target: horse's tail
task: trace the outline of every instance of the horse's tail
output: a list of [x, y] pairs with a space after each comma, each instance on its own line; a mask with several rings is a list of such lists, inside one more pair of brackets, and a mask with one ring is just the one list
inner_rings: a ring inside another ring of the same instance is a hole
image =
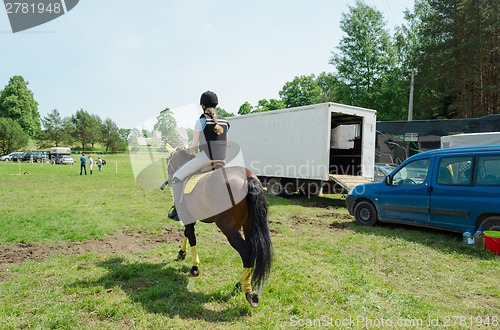
[[254, 178], [247, 178], [248, 184], [248, 192], [247, 199], [249, 207], [249, 213], [252, 223], [250, 238], [251, 252], [251, 259], [254, 266], [252, 276], [252, 285], [258, 288], [260, 288], [269, 275], [272, 261], [272, 245], [269, 231], [267, 223], [268, 205], [263, 192], [262, 187], [258, 179]]

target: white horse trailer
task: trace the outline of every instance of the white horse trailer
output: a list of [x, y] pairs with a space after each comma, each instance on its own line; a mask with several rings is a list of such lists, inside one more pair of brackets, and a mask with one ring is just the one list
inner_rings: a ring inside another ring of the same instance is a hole
[[500, 145], [500, 132], [487, 132], [483, 133], [472, 133], [460, 134], [445, 136], [441, 137], [441, 149], [449, 148], [464, 147], [476, 146], [487, 145]]
[[372, 182], [374, 173], [376, 111], [362, 108], [333, 103], [323, 103], [314, 105], [236, 116], [227, 118], [230, 124], [229, 139], [240, 146], [245, 162], [245, 166], [255, 173], [267, 188], [267, 192], [272, 195], [287, 195], [298, 191], [313, 195], [321, 194], [324, 185], [328, 186], [330, 191], [343, 194], [358, 184]]
[[59, 158], [66, 155], [69, 156], [71, 155], [71, 149], [69, 148], [59, 147], [55, 147], [50, 149], [49, 158], [51, 160]]

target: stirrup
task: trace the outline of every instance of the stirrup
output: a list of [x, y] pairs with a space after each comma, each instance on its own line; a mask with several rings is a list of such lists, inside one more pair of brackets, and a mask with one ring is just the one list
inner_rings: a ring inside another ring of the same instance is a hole
[[175, 205], [173, 205], [170, 209], [168, 214], [168, 218], [169, 218], [175, 221], [179, 221], [180, 220], [178, 216], [178, 214], [176, 210]]

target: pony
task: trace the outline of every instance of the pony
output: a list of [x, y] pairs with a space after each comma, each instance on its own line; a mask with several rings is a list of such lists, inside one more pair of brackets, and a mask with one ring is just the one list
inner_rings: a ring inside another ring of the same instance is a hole
[[[210, 213], [207, 207], [207, 217], [200, 216], [196, 220], [207, 223], [215, 223], [226, 237], [230, 244], [240, 255], [243, 265], [243, 271], [241, 279], [236, 285], [236, 289], [241, 289], [250, 305], [255, 309], [259, 304], [259, 295], [252, 287], [260, 289], [269, 276], [272, 260], [272, 244], [267, 223], [268, 206], [260, 180], [249, 170], [242, 167], [229, 167], [215, 170], [205, 175], [196, 185], [193, 191], [183, 196], [183, 203], [195, 203], [198, 212], [203, 212], [205, 205], [214, 205], [225, 188], [225, 193], [229, 192], [232, 204], [220, 213]], [[184, 260], [186, 256], [187, 242], [191, 247], [193, 265], [190, 271], [191, 276], [199, 276], [199, 258], [196, 246], [195, 223], [185, 225], [183, 243], [177, 257], [178, 260]], [[168, 182], [170, 182], [176, 170], [192, 158], [186, 149], [176, 148], [166, 160], [167, 164]], [[245, 195], [241, 200], [234, 200], [230, 187], [241, 186], [246, 183]], [[243, 229], [244, 239], [242, 235]]]

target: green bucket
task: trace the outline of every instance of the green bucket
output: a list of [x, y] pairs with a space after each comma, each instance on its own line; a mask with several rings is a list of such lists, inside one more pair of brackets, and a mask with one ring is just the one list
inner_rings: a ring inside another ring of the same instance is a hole
[[500, 238], [500, 231], [485, 231], [482, 233], [486, 236], [491, 237]]

